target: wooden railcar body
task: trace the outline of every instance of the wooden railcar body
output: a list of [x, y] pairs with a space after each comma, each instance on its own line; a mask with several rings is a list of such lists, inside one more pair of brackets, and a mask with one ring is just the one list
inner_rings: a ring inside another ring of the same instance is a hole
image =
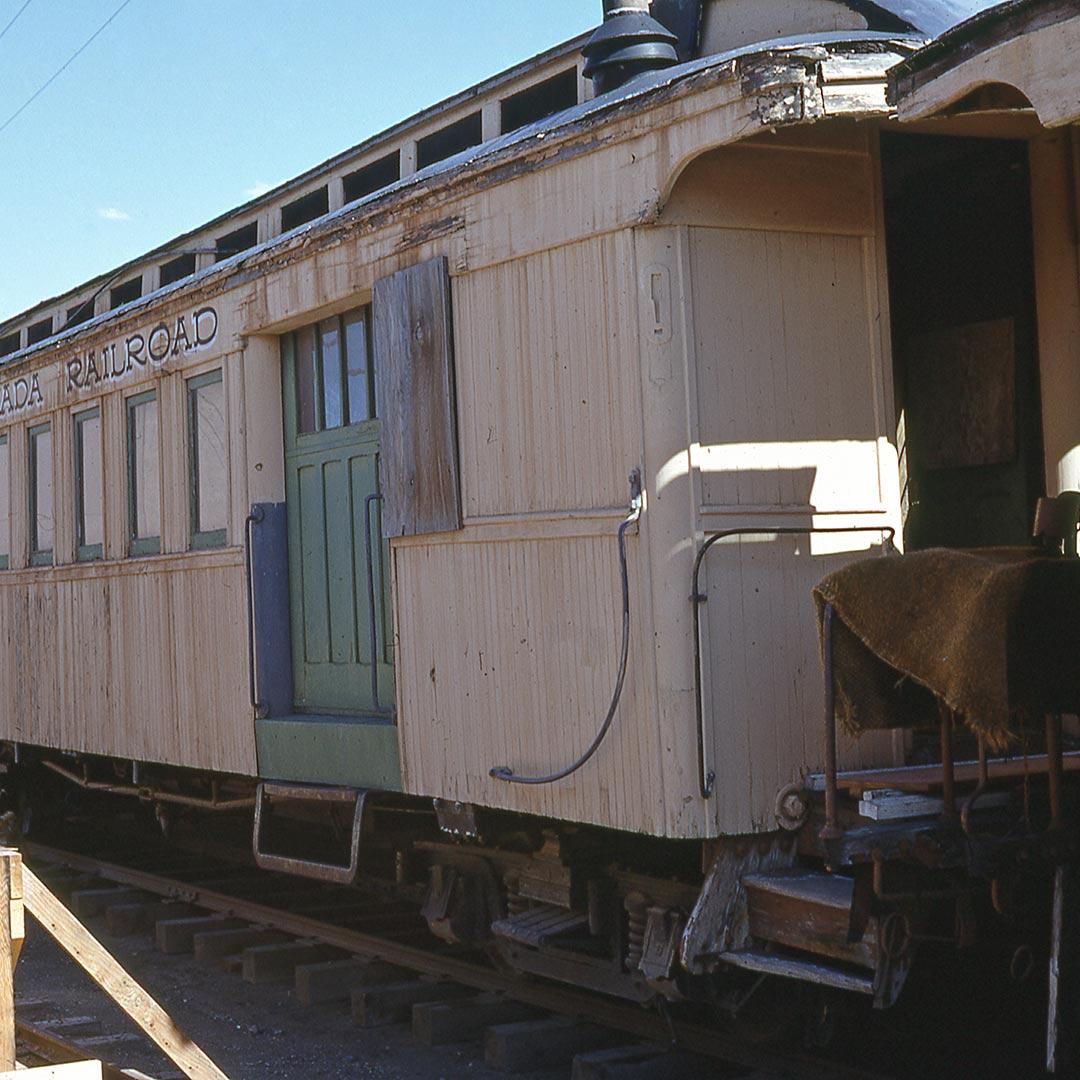
[[[462, 167], [337, 214], [242, 259], [138, 302], [12, 364], [8, 380], [33, 377], [36, 394], [8, 426], [12, 482], [12, 563], [0, 586], [8, 640], [36, 644], [9, 655], [7, 737], [45, 747], [245, 775], [390, 787], [396, 749], [403, 791], [667, 836], [695, 837], [772, 828], [776, 791], [818, 763], [818, 678], [808, 590], [835, 559], [812, 544], [740, 544], [715, 556], [709, 574], [717, 589], [704, 627], [708, 764], [718, 772], [715, 801], [699, 798], [688, 594], [696, 535], [719, 526], [826, 523], [897, 526], [898, 492], [887, 424], [887, 376], [870, 131], [851, 124], [788, 130], [816, 97], [821, 120], [832, 114], [813, 50], [726, 61], [582, 116], [543, 137], [495, 149]], [[348, 719], [347, 758], [324, 755], [307, 775], [288, 775], [269, 733], [270, 768], [260, 768], [261, 729], [289, 734], [313, 724], [288, 707], [256, 720], [248, 699], [248, 649], [245, 518], [253, 504], [285, 504], [281, 340], [290, 329], [369, 302], [376, 282], [401, 268], [441, 256], [450, 262], [461, 529], [391, 539], [398, 747], [382, 718]], [[184, 383], [196, 374], [221, 369], [225, 379], [229, 517], [220, 551], [191, 550]], [[617, 654], [618, 580], [614, 533], [629, 500], [627, 474], [642, 470], [647, 510], [631, 543], [632, 654], [618, 721], [594, 768], [543, 790], [504, 785], [487, 774], [500, 763], [535, 772], [575, 755], [603, 712]], [[124, 401], [152, 387], [161, 401], [162, 554], [129, 558]], [[93, 403], [103, 411], [107, 541], [101, 562], [76, 562], [69, 418]], [[56, 543], [52, 568], [28, 566], [25, 432], [48, 420], [55, 428]], [[852, 765], [891, 761], [889, 745], [850, 747]], [[863, 80], [859, 58], [823, 61], [842, 80], [847, 62]], [[882, 94], [880, 78], [857, 104], [864, 114]], [[760, 638], [749, 662], [727, 643]]]
[[[1028, 169], [1016, 259], [1030, 265], [1014, 306], [980, 302], [926, 319], [928, 331], [1007, 321], [1018, 351], [1016, 443], [1002, 503], [962, 503], [960, 483], [924, 489], [985, 538], [1024, 528], [1035, 495], [1080, 487], [1076, 112], [1062, 113], [1060, 87], [1036, 116], [1009, 97], [970, 98], [981, 76], [946, 70], [947, 93], [925, 81], [890, 106], [885, 75], [919, 44], [910, 36], [838, 25], [780, 43], [746, 44], [711, 5], [705, 27], [733, 47], [630, 83], [577, 105], [427, 168], [15, 355], [0, 370], [0, 434], [9, 449], [10, 556], [0, 576], [3, 699], [0, 736], [23, 753], [51, 751], [255, 780], [389, 791], [471, 807], [667, 840], [708, 841], [758, 834], [762, 847], [741, 848], [731, 877], [788, 857], [789, 796], [824, 765], [820, 668], [811, 587], [831, 569], [900, 543], [915, 501], [905, 429], [919, 409], [909, 376], [918, 370], [918, 265], [890, 266], [906, 154], [1009, 144]], [[305, 432], [296, 373], [308, 329], [363, 311], [379, 415]], [[221, 371], [226, 517], [220, 547], [193, 544], [189, 396], [192, 378]], [[132, 555], [129, 407], [152, 390], [160, 414], [160, 553]], [[641, 477], [641, 512], [627, 538], [631, 636], [625, 685], [610, 732], [588, 764], [557, 784], [507, 784], [492, 768], [544, 774], [576, 758], [596, 733], [616, 679], [621, 608], [617, 530], [632, 504], [632, 473]], [[99, 560], [78, 559], [73, 419], [91, 405], [101, 411], [105, 535]], [[34, 565], [29, 524], [28, 439], [50, 424], [56, 519], [51, 565]], [[910, 750], [901, 732], [841, 741], [840, 766], [888, 776]], [[700, 973], [716, 946], [699, 906], [683, 940], [681, 962]], [[692, 595], [696, 559], [707, 536], [730, 531], [702, 560], [697, 600]], [[401, 134], [408, 160], [433, 120]], [[567, 59], [559, 52], [536, 69], [545, 77]], [[373, 144], [356, 161], [380, 160], [387, 146]], [[1028, 71], [1026, 53], [997, 82]], [[494, 99], [478, 102], [486, 133]]]

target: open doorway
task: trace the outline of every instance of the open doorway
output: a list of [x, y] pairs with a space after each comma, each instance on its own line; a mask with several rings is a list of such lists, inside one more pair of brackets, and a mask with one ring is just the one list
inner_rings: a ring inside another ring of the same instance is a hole
[[1035, 503], [1044, 490], [1027, 145], [1021, 141], [884, 133], [881, 148], [905, 543], [909, 550], [934, 546], [969, 547], [1025, 543], [1029, 536]]

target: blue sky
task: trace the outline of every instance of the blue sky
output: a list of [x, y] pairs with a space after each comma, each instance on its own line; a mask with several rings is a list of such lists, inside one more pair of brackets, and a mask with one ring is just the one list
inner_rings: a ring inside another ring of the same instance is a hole
[[[131, 0], [110, 25], [0, 136], [0, 320], [146, 251], [437, 101], [600, 22], [601, 0], [352, 0]], [[32, 0], [0, 40], [0, 126], [118, 9], [122, 0]], [[0, 0], [0, 32], [26, 1]]]

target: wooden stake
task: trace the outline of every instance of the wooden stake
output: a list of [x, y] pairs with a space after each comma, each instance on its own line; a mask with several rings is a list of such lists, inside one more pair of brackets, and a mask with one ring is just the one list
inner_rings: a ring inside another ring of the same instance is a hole
[[[165, 1011], [121, 966], [95, 938], [28, 868], [23, 867], [24, 904], [31, 914], [190, 1080], [229, 1080], [197, 1045], [184, 1035]], [[10, 975], [10, 964], [0, 963], [0, 969], [6, 969]], [[12, 1001], [9, 981], [7, 1002]], [[0, 904], [6, 913], [6, 904]]]
[[12, 928], [10, 907], [11, 891], [10, 859], [19, 857], [4, 852], [0, 857], [0, 1070], [15, 1070], [16, 1061], [13, 970]]

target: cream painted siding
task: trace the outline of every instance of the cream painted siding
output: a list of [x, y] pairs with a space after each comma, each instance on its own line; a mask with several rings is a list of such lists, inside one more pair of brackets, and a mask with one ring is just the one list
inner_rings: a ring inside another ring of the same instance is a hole
[[466, 518], [554, 511], [578, 511], [623, 505], [627, 498], [627, 473], [637, 462], [638, 429], [636, 399], [637, 370], [631, 234], [624, 231], [532, 255], [456, 278], [453, 285], [463, 497]]
[[[870, 298], [874, 270], [872, 242], [857, 236], [695, 228], [689, 230], [700, 444], [690, 455], [700, 474], [701, 514], [706, 529], [813, 524], [822, 527], [895, 523], [892, 503], [882, 490], [882, 477], [891, 454], [883, 435], [880, 350], [872, 337], [875, 320]], [[804, 770], [821, 767], [823, 742], [822, 679], [811, 591], [816, 582], [847, 559], [866, 556], [870, 539], [770, 537], [720, 542], [707, 555], [703, 582], [708, 601], [703, 608], [704, 704], [708, 737], [705, 751], [716, 772], [716, 810], [724, 831], [773, 828], [776, 793]], [[890, 764], [891, 737], [874, 735], [847, 745], [842, 754], [847, 765]]]
[[633, 618], [629, 673], [616, 723], [596, 758], [572, 779], [541, 787], [512, 786], [489, 778], [489, 769], [506, 764], [525, 774], [553, 772], [576, 758], [592, 741], [607, 708], [616, 674], [621, 628], [617, 530], [629, 500], [628, 473], [640, 464], [640, 386], [632, 232], [624, 231], [549, 250], [457, 277], [453, 284], [459, 431], [465, 526], [461, 533], [394, 543], [398, 689], [406, 790], [644, 831], [664, 831], [659, 738], [650, 701], [648, 570], [643, 539], [632, 533], [628, 539]]
[[[400, 647], [398, 669], [406, 790], [653, 833], [663, 831], [663, 803], [655, 723], [647, 702], [649, 679], [645, 665], [647, 628], [641, 617], [641, 540], [629, 538], [635, 613], [629, 673], [617, 721], [595, 759], [573, 777], [553, 785], [524, 787], [491, 780], [490, 768], [507, 765], [524, 774], [546, 773], [572, 762], [590, 743], [606, 711], [616, 673], [620, 628], [618, 559], [614, 536], [607, 536], [396, 546], [395, 565], [399, 622], [415, 629]], [[438, 605], [426, 602], [441, 581]]]
[[10, 573], [0, 593], [0, 635], [13, 646], [0, 659], [0, 677], [7, 688], [3, 712], [3, 737], [44, 746], [225, 771], [254, 773], [251, 719], [243, 674], [246, 670], [245, 577], [239, 552], [194, 555], [181, 569], [162, 560], [138, 560], [109, 568], [83, 566]]

